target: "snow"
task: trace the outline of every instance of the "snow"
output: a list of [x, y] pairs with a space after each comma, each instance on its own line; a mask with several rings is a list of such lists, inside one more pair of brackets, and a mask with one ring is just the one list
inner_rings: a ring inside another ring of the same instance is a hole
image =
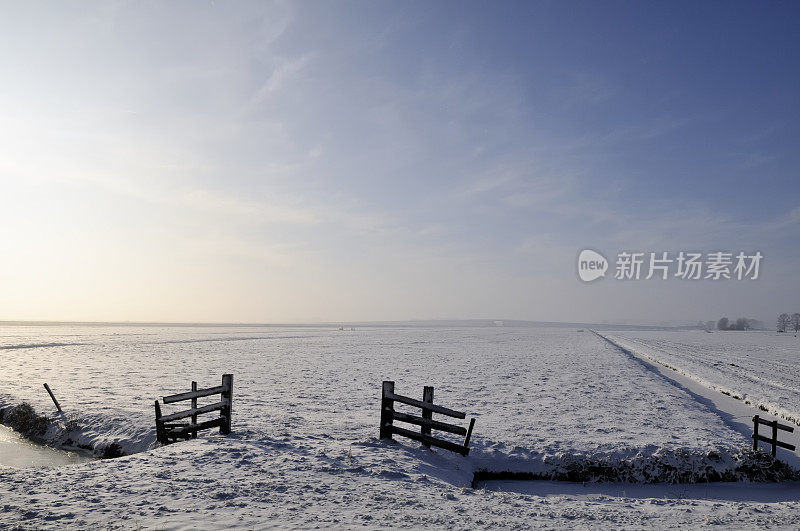
[[[671, 365], [663, 363], [643, 352], [633, 348], [625, 341], [615, 338], [613, 334], [599, 333], [597, 334], [618, 347], [623, 351], [639, 360], [650, 370], [659, 374], [711, 410], [717, 413], [729, 427], [740, 433], [745, 438], [750, 439], [753, 432], [753, 416], [757, 414], [765, 421], [777, 421], [785, 426], [787, 421], [778, 415], [761, 410], [748, 401], [710, 385], [707, 381], [692, 374], [688, 374]], [[781, 448], [777, 448], [777, 458], [795, 468], [800, 470], [800, 457], [795, 452]], [[779, 440], [800, 447], [800, 429], [792, 433], [781, 430], [779, 434]], [[760, 429], [761, 434], [770, 435], [770, 428], [762, 425]], [[770, 449], [766, 443], [759, 442], [761, 448]]]
[[[289, 526], [353, 526], [520, 527], [532, 525], [583, 527], [587, 525], [684, 527], [712, 522], [744, 528], [759, 524], [800, 525], [799, 488], [790, 487], [778, 494], [761, 485], [741, 484], [748, 490], [765, 490], [754, 500], [731, 497], [707, 500], [672, 496], [666, 490], [654, 490], [654, 497], [629, 497], [615, 484], [603, 484], [602, 499], [591, 499], [566, 489], [552, 491], [543, 481], [513, 492], [494, 491], [513, 482], [470, 489], [475, 470], [547, 472], [573, 462], [629, 464], [633, 477], [669, 462], [678, 468], [710, 466], [722, 470], [735, 466], [735, 454], [751, 442], [714, 409], [594, 334], [567, 329], [517, 328], [361, 328], [354, 331], [319, 328], [97, 327], [0, 327], [0, 353], [5, 364], [0, 380], [0, 408], [28, 401], [40, 412], [52, 413], [53, 406], [41, 383], [48, 382], [66, 413], [46, 434], [52, 444], [88, 445], [98, 452], [117, 442], [129, 456], [49, 469], [0, 469], [1, 526], [191, 528]], [[424, 384], [435, 386], [435, 402], [478, 418], [467, 458], [444, 451], [424, 449], [409, 439], [388, 442], [377, 439], [381, 380], [394, 379], [397, 393], [420, 398]], [[158, 448], [153, 427], [153, 399], [188, 390], [191, 379], [202, 387], [217, 385], [223, 372], [234, 373], [233, 432], [228, 438], [204, 431], [198, 439]]]
[[757, 413], [768, 412], [794, 424], [800, 425], [800, 388], [797, 384], [800, 379], [800, 367], [797, 362], [800, 351], [800, 339], [791, 334], [762, 331], [720, 331], [712, 333], [701, 331], [638, 331], [607, 334], [609, 338], [634, 351], [695, 380], [707, 387], [732, 396], [758, 409]]

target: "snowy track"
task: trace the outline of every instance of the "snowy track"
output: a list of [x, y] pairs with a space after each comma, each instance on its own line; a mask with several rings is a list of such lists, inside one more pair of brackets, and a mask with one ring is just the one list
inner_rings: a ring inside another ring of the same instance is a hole
[[739, 332], [735, 331], [707, 333], [700, 331], [670, 331], [642, 332], [616, 332], [604, 335], [625, 348], [692, 379], [706, 387], [736, 398], [757, 409], [760, 415], [766, 412], [800, 426], [800, 367], [797, 362], [800, 351], [800, 340], [791, 334], [779, 334], [761, 331]]
[[[744, 398], [732, 396], [719, 387], [703, 379], [687, 373], [674, 366], [665, 364], [661, 361], [633, 347], [627, 341], [616, 339], [609, 339], [609, 334], [598, 334], [625, 353], [638, 359], [650, 369], [672, 383], [719, 416], [727, 426], [741, 434], [744, 438], [749, 439], [753, 432], [752, 417], [757, 414], [763, 419], [769, 421], [776, 420], [785, 424], [786, 420], [782, 417], [759, 409], [752, 403], [747, 403]], [[779, 448], [777, 457], [794, 468], [800, 468], [800, 457], [794, 452]], [[791, 433], [781, 431], [779, 435], [780, 440], [794, 445], [800, 448], [800, 428]], [[760, 443], [761, 448], [769, 449], [765, 443]]]

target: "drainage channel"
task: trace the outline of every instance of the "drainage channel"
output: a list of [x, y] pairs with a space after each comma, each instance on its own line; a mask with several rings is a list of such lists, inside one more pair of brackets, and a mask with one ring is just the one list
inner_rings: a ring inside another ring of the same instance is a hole
[[37, 467], [53, 467], [80, 463], [96, 459], [81, 453], [65, 451], [37, 444], [27, 439], [8, 427], [0, 425], [0, 467], [20, 468]]

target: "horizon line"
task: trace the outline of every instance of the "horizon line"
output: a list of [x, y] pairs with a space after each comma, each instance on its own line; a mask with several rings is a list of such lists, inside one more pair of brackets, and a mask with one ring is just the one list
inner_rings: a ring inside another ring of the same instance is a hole
[[165, 321], [93, 321], [59, 320], [0, 320], [0, 326], [118, 326], [122, 327], [133, 326], [154, 327], [158, 326], [171, 327], [305, 327], [342, 326], [373, 326], [416, 325], [452, 323], [482, 323], [491, 324], [496, 327], [535, 325], [602, 327], [649, 328], [665, 329], [690, 327], [690, 324], [676, 325], [653, 324], [609, 323], [575, 322], [567, 321], [547, 321], [516, 319], [473, 318], [467, 319], [440, 319], [377, 320], [373, 321], [338, 321], [276, 322], [272, 323], [262, 322]]

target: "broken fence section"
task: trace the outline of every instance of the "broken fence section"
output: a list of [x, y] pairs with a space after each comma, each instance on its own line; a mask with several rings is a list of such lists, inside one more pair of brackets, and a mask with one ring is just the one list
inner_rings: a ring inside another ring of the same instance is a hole
[[[795, 445], [783, 442], [778, 440], [778, 430], [783, 430], [792, 433], [795, 429], [790, 426], [778, 423], [777, 420], [769, 421], [762, 419], [757, 415], [752, 418], [754, 425], [754, 432], [752, 436], [753, 440], [753, 450], [758, 451], [758, 441], [765, 442], [771, 444], [771, 454], [774, 458], [776, 455], [777, 447], [781, 447], [793, 451], [795, 450]], [[764, 425], [772, 427], [772, 438], [759, 434], [759, 425]]]
[[[163, 404], [169, 404], [188, 400], [192, 401], [190, 409], [162, 416], [161, 407], [158, 400], [155, 401], [155, 416], [157, 439], [161, 444], [167, 444], [182, 439], [196, 438], [198, 431], [218, 427], [220, 434], [226, 435], [231, 432], [233, 374], [222, 374], [222, 385], [205, 389], [197, 389], [197, 383], [193, 381], [191, 391], [163, 397]], [[220, 394], [220, 401], [198, 408], [197, 399], [203, 397], [210, 396]], [[198, 422], [198, 415], [214, 412], [219, 411], [219, 417], [211, 420]], [[189, 418], [192, 422], [174, 422]]]
[[[457, 425], [437, 421], [432, 419], [432, 414], [435, 413], [459, 419], [465, 419], [467, 414], [441, 406], [433, 404], [434, 387], [424, 386], [423, 401], [395, 394], [393, 381], [384, 381], [382, 389], [380, 432], [380, 439], [392, 439], [392, 435], [400, 435], [420, 442], [427, 447], [434, 446], [458, 453], [465, 456], [469, 454], [469, 444], [475, 420], [471, 418], [468, 429]], [[437, 430], [458, 435], [466, 435], [463, 445], [431, 436], [431, 430]], [[422, 409], [421, 415], [417, 416], [395, 411], [394, 406], [395, 401], [401, 403]], [[393, 425], [395, 420], [421, 426], [419, 433]]]

